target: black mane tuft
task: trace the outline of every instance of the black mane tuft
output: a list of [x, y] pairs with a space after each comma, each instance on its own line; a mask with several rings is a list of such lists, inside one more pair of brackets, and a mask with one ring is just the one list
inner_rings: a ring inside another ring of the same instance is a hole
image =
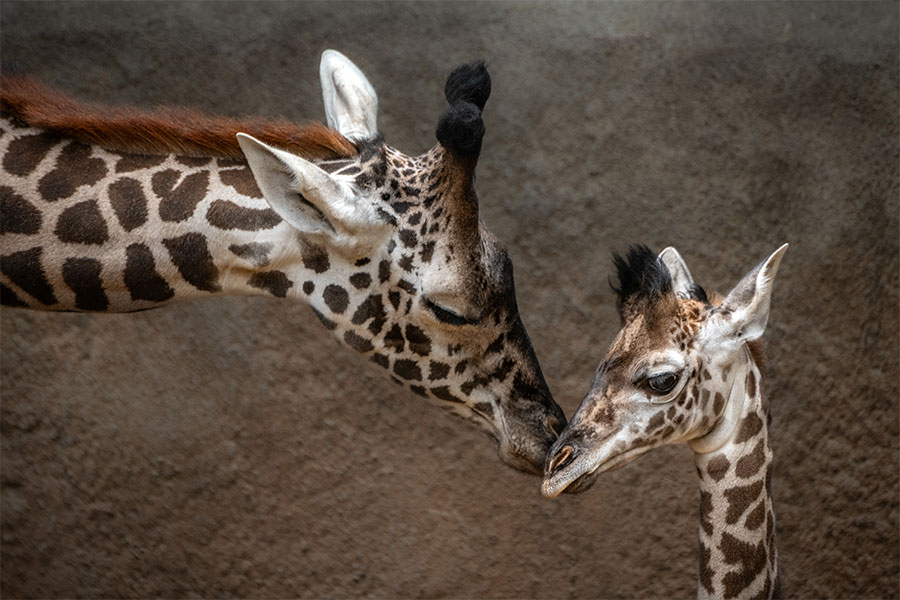
[[482, 112], [491, 92], [491, 80], [483, 60], [458, 66], [447, 78], [444, 93], [448, 103], [452, 105], [460, 101], [472, 103]]
[[436, 136], [440, 144], [457, 155], [477, 157], [480, 152], [485, 129], [480, 110], [471, 102], [459, 101], [450, 106], [442, 113], [436, 128]]
[[613, 252], [613, 261], [617, 271], [619, 286], [611, 286], [617, 295], [617, 307], [620, 313], [628, 302], [638, 298], [652, 300], [673, 291], [671, 275], [667, 267], [649, 247], [639, 244], [630, 247], [625, 258], [617, 253]]
[[693, 284], [690, 290], [689, 294], [690, 298], [697, 300], [705, 304], [709, 305], [709, 300], [706, 292], [704, 288], [697, 284]]

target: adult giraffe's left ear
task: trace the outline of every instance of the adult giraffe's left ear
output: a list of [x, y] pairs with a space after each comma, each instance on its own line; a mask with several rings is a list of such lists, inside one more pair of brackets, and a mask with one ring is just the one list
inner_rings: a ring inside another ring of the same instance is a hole
[[378, 100], [374, 89], [360, 69], [345, 56], [339, 52], [330, 49], [323, 52], [320, 63], [320, 77], [328, 127], [336, 130], [352, 141], [361, 141], [373, 139], [378, 136], [376, 123], [378, 104]]
[[356, 196], [357, 190], [352, 183], [352, 178], [328, 173], [313, 163], [299, 156], [270, 146], [246, 134], [238, 133], [237, 139], [261, 192], [269, 205], [281, 218], [301, 233], [328, 241], [332, 246], [350, 251], [362, 250], [380, 241], [387, 226], [375, 213], [370, 203], [361, 201]]
[[774, 278], [779, 267], [781, 260], [789, 245], [785, 243], [763, 262], [746, 275], [728, 295], [718, 309], [726, 329], [727, 334], [737, 341], [749, 341], [759, 338], [764, 332], [768, 319]]

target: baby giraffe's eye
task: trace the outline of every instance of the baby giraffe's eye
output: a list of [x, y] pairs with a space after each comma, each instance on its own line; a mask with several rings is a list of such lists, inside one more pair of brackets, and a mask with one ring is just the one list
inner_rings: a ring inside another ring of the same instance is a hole
[[678, 374], [674, 372], [667, 372], [647, 378], [646, 383], [647, 387], [652, 391], [659, 394], [665, 394], [672, 390], [678, 381]]

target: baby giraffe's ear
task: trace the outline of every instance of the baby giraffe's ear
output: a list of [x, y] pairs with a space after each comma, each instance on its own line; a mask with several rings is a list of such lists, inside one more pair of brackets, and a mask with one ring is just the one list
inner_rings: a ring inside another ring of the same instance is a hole
[[764, 333], [768, 318], [774, 279], [782, 258], [789, 245], [785, 243], [767, 259], [746, 275], [728, 295], [722, 303], [718, 310], [727, 334], [737, 341], [749, 341], [759, 338]]
[[325, 50], [322, 55], [320, 65], [320, 77], [328, 127], [336, 130], [352, 141], [361, 141], [373, 139], [378, 135], [376, 122], [377, 116], [378, 100], [374, 89], [360, 69], [344, 55], [334, 50]]
[[666, 266], [671, 276], [673, 286], [673, 290], [680, 298], [690, 298], [695, 285], [692, 277], [685, 263], [677, 250], [673, 247], [667, 247], [659, 254], [659, 258]]

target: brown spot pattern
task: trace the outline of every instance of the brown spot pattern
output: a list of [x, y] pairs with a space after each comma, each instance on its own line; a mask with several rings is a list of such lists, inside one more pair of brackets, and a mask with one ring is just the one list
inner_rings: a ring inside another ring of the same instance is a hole
[[41, 221], [40, 211], [23, 197], [7, 186], [0, 186], [0, 234], [15, 233], [32, 235], [40, 231]]
[[58, 144], [61, 139], [58, 135], [47, 132], [24, 136], [14, 140], [10, 143], [3, 159], [3, 166], [8, 173], [19, 176], [24, 176], [33, 172], [54, 146]]
[[162, 302], [173, 297], [175, 293], [164, 278], [157, 273], [153, 256], [148, 246], [139, 242], [128, 246], [126, 250], [126, 264], [124, 274], [124, 283], [130, 294], [132, 300], [145, 300], [157, 302]]
[[741, 443], [751, 439], [757, 435], [761, 431], [763, 424], [762, 419], [755, 413], [750, 413], [742, 421], [735, 439], [735, 443]]
[[700, 495], [700, 504], [699, 508], [700, 516], [700, 523], [707, 536], [711, 536], [713, 532], [713, 528], [711, 520], [711, 514], [713, 509], [712, 494], [701, 490]]
[[36, 247], [31, 249], [14, 253], [0, 257], [0, 271], [21, 289], [32, 296], [45, 305], [52, 305], [58, 303], [53, 290], [45, 275], [41, 261], [42, 248]]
[[382, 297], [376, 294], [368, 296], [357, 308], [351, 320], [354, 325], [362, 325], [371, 319], [372, 321], [368, 327], [369, 331], [375, 335], [379, 334], [383, 327], [386, 321], [386, 313], [384, 309]]
[[95, 245], [101, 245], [108, 240], [108, 231], [106, 223], [100, 211], [97, 200], [85, 200], [65, 209], [58, 218], [55, 233], [62, 242]]
[[212, 292], [219, 291], [221, 287], [218, 282], [219, 272], [213, 261], [204, 236], [198, 233], [189, 233], [182, 236], [162, 240], [173, 262], [184, 279], [198, 289]]
[[263, 267], [269, 264], [270, 260], [268, 255], [274, 247], [272, 243], [261, 243], [251, 242], [246, 244], [230, 244], [229, 249], [233, 254], [251, 262], [257, 266]]
[[122, 154], [122, 157], [116, 162], [115, 169], [115, 173], [125, 173], [152, 167], [162, 164], [166, 160], [166, 156], [139, 155], [137, 154]]
[[181, 222], [191, 217], [197, 206], [207, 193], [210, 174], [206, 171], [191, 174], [181, 179], [182, 174], [178, 171], [171, 169], [166, 169], [153, 174], [151, 181], [152, 190], [160, 198], [159, 209], [159, 215], [162, 220], [168, 222]]
[[724, 455], [720, 454], [710, 460], [707, 465], [707, 472], [712, 479], [717, 482], [721, 480], [727, 473], [730, 467], [730, 462]]
[[738, 568], [726, 574], [723, 579], [724, 588], [723, 593], [726, 599], [739, 597], [740, 593], [748, 587], [765, 567], [767, 555], [762, 541], [755, 545], [744, 542], [724, 531], [718, 548], [723, 552], [725, 564], [737, 564]]
[[730, 525], [736, 523], [739, 518], [744, 514], [752, 502], [754, 502], [760, 495], [763, 485], [763, 481], [759, 481], [745, 486], [737, 486], [725, 490], [723, 494], [729, 504], [726, 515], [726, 523]]
[[438, 386], [430, 389], [431, 393], [437, 398], [448, 402], [459, 403], [463, 403], [463, 400], [459, 398], [452, 393], [447, 386]]
[[211, 225], [220, 229], [227, 230], [236, 229], [246, 231], [255, 231], [269, 229], [279, 224], [282, 220], [275, 211], [269, 208], [259, 209], [244, 207], [228, 200], [214, 200], [207, 211], [207, 219]]
[[429, 367], [429, 375], [428, 377], [431, 381], [444, 379], [449, 375], [450, 367], [448, 364], [436, 361], [431, 361]]
[[69, 258], [64, 263], [62, 269], [63, 280], [70, 289], [76, 294], [76, 307], [81, 310], [92, 311], [103, 311], [108, 307], [109, 303], [105, 293], [100, 275], [102, 268], [98, 260], [87, 258]]
[[713, 410], [715, 415], [720, 415], [724, 406], [725, 400], [723, 395], [719, 392], [717, 392], [714, 399]]
[[219, 176], [223, 183], [235, 189], [242, 196], [262, 199], [263, 195], [260, 190], [252, 173], [248, 167], [236, 169], [231, 169], [220, 171]]
[[27, 307], [28, 305], [17, 296], [14, 291], [0, 282], [0, 305], [12, 307]]
[[357, 273], [350, 276], [349, 281], [355, 288], [360, 289], [364, 289], [371, 285], [371, 276], [367, 273]]
[[330, 284], [323, 290], [323, 299], [330, 310], [337, 314], [341, 314], [345, 312], [349, 303], [349, 297], [347, 291], [338, 285]]
[[255, 288], [264, 290], [276, 297], [281, 298], [285, 298], [288, 290], [294, 285], [284, 272], [277, 270], [272, 271], [260, 272], [252, 275], [248, 281], [248, 285]]
[[765, 455], [764, 440], [759, 440], [753, 450], [748, 454], [740, 458], [737, 462], [735, 472], [738, 477], [743, 478], [748, 478], [758, 473], [765, 461]]
[[703, 587], [707, 591], [709, 595], [713, 595], [714, 592], [713, 575], [710, 563], [711, 559], [711, 549], [704, 544], [702, 540], [700, 542], [699, 578], [700, 582]]
[[141, 226], [147, 221], [148, 215], [147, 201], [140, 184], [137, 180], [129, 177], [124, 177], [112, 183], [108, 189], [108, 193], [111, 205], [120, 224], [126, 231], [131, 231]]
[[431, 340], [422, 329], [413, 325], [406, 325], [405, 334], [406, 339], [409, 344], [409, 349], [413, 352], [422, 356], [428, 356], [431, 352]]
[[304, 241], [301, 245], [301, 257], [304, 267], [318, 273], [322, 273], [326, 271], [330, 268], [330, 263], [327, 251], [323, 247], [313, 244]]
[[756, 378], [754, 373], [751, 369], [747, 374], [746, 381], [746, 390], [748, 397], [752, 398], [756, 398], [757, 386]]
[[745, 527], [751, 531], [758, 529], [762, 525], [765, 520], [765, 502], [761, 500], [756, 506], [748, 515], [745, 521]]
[[212, 159], [208, 157], [196, 156], [192, 156], [178, 155], [174, 157], [177, 162], [184, 165], [190, 167], [199, 167], [207, 165], [210, 161]]
[[405, 347], [405, 340], [403, 337], [402, 331], [398, 325], [394, 324], [384, 337], [384, 345], [389, 348], [392, 348], [395, 353], [401, 353]]
[[347, 330], [344, 335], [344, 340], [346, 344], [358, 352], [365, 353], [373, 350], [374, 348], [371, 342], [352, 331]]
[[54, 201], [71, 196], [79, 187], [96, 183], [106, 174], [107, 169], [103, 160], [96, 158], [91, 158], [92, 147], [74, 142], [64, 148], [57, 159], [57, 167], [42, 177], [38, 185], [39, 192], [46, 201]]
[[421, 381], [422, 379], [421, 369], [415, 361], [406, 359], [396, 360], [394, 364], [394, 372], [403, 379]]
[[664, 413], [658, 412], [650, 419], [644, 433], [650, 433], [654, 431], [663, 425], [665, 418]]

